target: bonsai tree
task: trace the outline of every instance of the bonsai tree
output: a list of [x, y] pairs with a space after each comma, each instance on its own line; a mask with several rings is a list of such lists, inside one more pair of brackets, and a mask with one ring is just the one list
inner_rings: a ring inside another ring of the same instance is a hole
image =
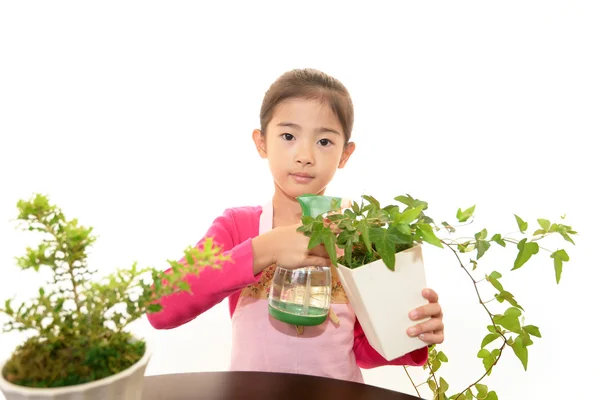
[[[458, 265], [472, 283], [475, 299], [483, 308], [490, 320], [482, 330], [486, 333], [481, 340], [480, 350], [476, 355], [483, 365], [483, 370], [469, 386], [449, 394], [450, 384], [440, 375], [440, 368], [450, 360], [436, 345], [430, 346], [428, 361], [423, 368], [429, 372], [427, 380], [418, 384], [413, 380], [406, 366], [405, 369], [418, 396], [421, 397], [419, 386], [426, 384], [433, 393], [434, 399], [476, 399], [496, 400], [499, 396], [483, 383], [506, 352], [511, 349], [527, 371], [528, 349], [533, 343], [533, 337], [541, 338], [540, 329], [534, 325], [522, 325], [524, 309], [517, 301], [514, 295], [505, 289], [500, 281], [503, 275], [497, 271], [487, 271], [479, 267], [482, 258], [492, 245], [517, 252], [510, 271], [520, 269], [534, 256], [544, 250], [553, 264], [556, 283], [560, 282], [564, 263], [570, 260], [564, 247], [551, 250], [540, 246], [540, 242], [550, 236], [560, 236], [569, 243], [575, 244], [571, 236], [577, 233], [561, 221], [554, 223], [546, 219], [537, 219], [539, 227], [528, 235], [529, 224], [515, 214], [519, 237], [512, 237], [483, 229], [470, 237], [453, 238], [458, 228], [472, 222], [475, 206], [456, 212], [457, 225], [444, 221], [439, 224], [425, 214], [429, 203], [406, 195], [394, 197], [398, 203], [381, 207], [380, 202], [372, 196], [361, 196], [369, 204], [352, 202], [352, 206], [343, 212], [325, 216], [303, 217], [299, 231], [310, 237], [309, 248], [323, 244], [335, 266], [341, 264], [348, 268], [359, 268], [376, 260], [382, 260], [388, 269], [395, 271], [395, 254], [422, 243], [450, 250]], [[480, 291], [481, 285], [492, 285], [496, 292], [492, 300], [482, 298]], [[494, 301], [503, 311], [492, 311], [490, 302]], [[344, 250], [344, 256], [337, 257], [336, 247]], [[448, 236], [441, 239], [441, 233]]]
[[77, 219], [67, 220], [62, 211], [45, 196], [37, 194], [27, 201], [18, 201], [18, 220], [25, 230], [38, 233], [41, 240], [37, 247], [27, 249], [24, 255], [17, 258], [18, 266], [25, 270], [48, 270], [52, 277], [46, 286], [40, 288], [37, 297], [18, 306], [13, 305], [13, 299], [7, 299], [0, 311], [9, 317], [3, 332], [26, 331], [34, 334], [15, 350], [1, 372], [7, 381], [20, 386], [51, 388], [81, 384], [114, 375], [132, 366], [144, 355], [146, 348], [144, 340], [134, 337], [127, 329], [130, 324], [147, 313], [160, 311], [161, 306], [155, 301], [162, 296], [191, 290], [183, 277], [191, 273], [197, 274], [201, 268], [208, 265], [219, 266], [226, 258], [209, 238], [202, 248], [189, 248], [185, 250], [185, 264], [169, 260], [172, 270], [169, 274], [152, 268], [139, 268], [135, 262], [129, 269], [120, 269], [103, 279], [93, 280], [97, 272], [88, 265], [87, 259], [90, 248], [97, 238], [92, 235], [92, 229], [79, 225]]

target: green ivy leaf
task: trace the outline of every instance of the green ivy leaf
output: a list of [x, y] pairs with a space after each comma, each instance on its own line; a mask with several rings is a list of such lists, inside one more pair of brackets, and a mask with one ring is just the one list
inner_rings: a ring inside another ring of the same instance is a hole
[[495, 391], [490, 391], [485, 399], [486, 400], [498, 400], [498, 397]]
[[521, 309], [519, 310], [524, 310], [522, 306], [519, 305], [512, 294], [512, 293], [503, 290], [498, 294], [495, 295], [495, 298], [501, 303], [505, 300], [514, 307]]
[[540, 338], [542, 337], [538, 327], [533, 325], [526, 325], [528, 326], [524, 326], [523, 329], [525, 331], [529, 334], [536, 337]]
[[471, 218], [475, 210], [476, 206], [477, 205], [472, 205], [474, 206], [470, 207], [463, 211], [460, 207], [458, 210], [456, 216], [457, 220], [462, 223], [466, 221], [470, 218]]
[[449, 384], [445, 381], [443, 377], [440, 377], [439, 382], [440, 380], [440, 391], [442, 394], [446, 392], [449, 388]]
[[522, 220], [517, 214], [514, 215], [516, 219], [521, 233], [525, 233], [528, 227], [528, 223]]
[[[486, 349], [481, 349], [478, 353], [476, 357], [481, 358], [484, 365], [485, 370], [487, 371], [494, 365], [495, 359], [495, 358], [492, 353], [491, 353]], [[491, 369], [488, 374], [488, 375], [491, 374]]]
[[331, 230], [327, 229], [327, 230], [322, 231], [323, 242], [326, 250], [333, 265], [337, 267], [337, 255], [335, 243], [336, 239], [335, 234]]
[[363, 219], [358, 222], [358, 229], [361, 233], [360, 237], [365, 245], [369, 254], [372, 254], [372, 245], [370, 237], [370, 229], [368, 225], [367, 224], [366, 220]]
[[443, 248], [443, 246], [441, 242], [434, 233], [432, 227], [427, 224], [416, 224], [417, 234], [424, 240], [428, 243], [438, 247]]
[[502, 238], [500, 234], [496, 234], [492, 236], [491, 240], [495, 242], [501, 246], [504, 247], [506, 247], [506, 243]]
[[515, 261], [514, 266], [511, 270], [515, 270], [521, 268], [531, 257], [539, 252], [539, 245], [535, 242], [527, 242], [527, 239], [523, 239], [518, 243], [517, 247], [519, 251]]
[[523, 366], [525, 371], [527, 371], [528, 357], [528, 352], [527, 347], [523, 344], [523, 340], [521, 336], [519, 335], [511, 346], [515, 354], [519, 359], [521, 362]]
[[434, 380], [433, 379], [429, 379], [428, 381], [428, 385], [431, 391], [435, 393], [436, 391], [436, 384]]
[[477, 399], [484, 399], [487, 397], [488, 393], [488, 388], [486, 385], [482, 384], [475, 384], [475, 386], [478, 392], [477, 396], [476, 394]]
[[448, 230], [448, 232], [452, 233], [456, 232], [456, 229], [449, 224], [445, 221], [443, 221], [442, 224], [442, 226]]
[[437, 355], [439, 360], [443, 362], [448, 362], [448, 359], [446, 355], [441, 351], [439, 351]]
[[537, 220], [542, 229], [546, 232], [548, 232], [550, 229], [551, 224], [549, 220], [545, 219], [539, 219]]
[[551, 258], [555, 259], [554, 260], [554, 264], [556, 283], [559, 284], [562, 273], [563, 266], [563, 262], [568, 262], [570, 258], [565, 250], [561, 249], [556, 251], [551, 254]]
[[481, 347], [482, 349], [486, 346], [494, 341], [500, 337], [500, 334], [496, 332], [495, 333], [491, 333], [485, 336], [483, 340], [482, 339]]
[[428, 206], [427, 202], [416, 199], [411, 196], [407, 194], [408, 195], [402, 196], [398, 196], [393, 199], [409, 207], [414, 208], [421, 206], [423, 207], [423, 210], [427, 210]]
[[373, 197], [369, 195], [363, 195], [362, 197], [375, 207], [376, 209], [380, 209], [380, 204], [378, 200], [377, 200]]
[[413, 208], [409, 208], [405, 209], [402, 213], [396, 215], [394, 219], [394, 222], [398, 224], [404, 223], [408, 223], [407, 224], [412, 222], [418, 218], [422, 212], [423, 208], [423, 206], [418, 206], [420, 207]]
[[488, 274], [487, 279], [492, 285], [495, 288], [500, 292], [504, 291], [502, 284], [501, 284], [498, 279], [503, 276], [502, 275], [496, 271], [493, 271], [489, 276]]
[[519, 318], [521, 316], [521, 312], [518, 308], [514, 307], [510, 307], [505, 311], [503, 315], [495, 315], [493, 318], [495, 323], [503, 327], [508, 330], [516, 333], [520, 333], [521, 329]]
[[477, 251], [477, 260], [479, 260], [486, 252], [490, 247], [491, 246], [489, 241], [482, 240], [478, 240], [476, 245]]
[[371, 229], [370, 233], [371, 239], [375, 245], [378, 253], [384, 263], [390, 270], [395, 271], [395, 241], [390, 230], [386, 230], [381, 228], [376, 227]]

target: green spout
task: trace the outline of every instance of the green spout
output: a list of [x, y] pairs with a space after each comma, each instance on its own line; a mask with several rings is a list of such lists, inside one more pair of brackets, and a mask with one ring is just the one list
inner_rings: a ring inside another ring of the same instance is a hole
[[342, 205], [342, 198], [329, 196], [309, 194], [307, 194], [296, 197], [301, 206], [303, 216], [309, 216], [315, 218], [320, 215], [333, 211], [340, 210]]

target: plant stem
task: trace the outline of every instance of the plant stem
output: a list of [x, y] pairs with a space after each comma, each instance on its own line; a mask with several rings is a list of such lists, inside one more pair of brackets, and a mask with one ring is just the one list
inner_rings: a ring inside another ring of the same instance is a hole
[[431, 366], [431, 364], [428, 359], [427, 363], [433, 379], [434, 383], [435, 383], [436, 391], [438, 395], [438, 400], [439, 398], [439, 386], [437, 381], [433, 370]]
[[406, 366], [404, 366], [404, 369], [408, 377], [416, 392], [419, 397], [421, 397], [421, 396], [418, 389], [417, 384], [416, 386], [411, 376], [410, 375]]
[[499, 334], [503, 338], [503, 343], [499, 351], [498, 356], [494, 362], [486, 371], [477, 381], [470, 385], [464, 390], [460, 393], [461, 395], [485, 378], [485, 377], [498, 362], [507, 343], [507, 339], [498, 327], [495, 322], [492, 314], [487, 307], [483, 301], [477, 286], [477, 283], [466, 267], [464, 265], [457, 252], [449, 245], [443, 241], [441, 242], [451, 249], [463, 269], [467, 274], [472, 281], [477, 295], [480, 303], [487, 313], [494, 327]]

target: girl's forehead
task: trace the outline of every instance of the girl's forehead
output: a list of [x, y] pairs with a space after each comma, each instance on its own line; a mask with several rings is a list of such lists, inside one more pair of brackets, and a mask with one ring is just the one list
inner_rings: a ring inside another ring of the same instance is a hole
[[314, 99], [287, 99], [278, 104], [274, 111], [272, 121], [270, 122], [278, 124], [284, 121], [291, 123], [297, 122], [297, 120], [303, 120], [308, 123], [312, 121], [318, 121], [339, 124], [339, 120], [327, 102]]

